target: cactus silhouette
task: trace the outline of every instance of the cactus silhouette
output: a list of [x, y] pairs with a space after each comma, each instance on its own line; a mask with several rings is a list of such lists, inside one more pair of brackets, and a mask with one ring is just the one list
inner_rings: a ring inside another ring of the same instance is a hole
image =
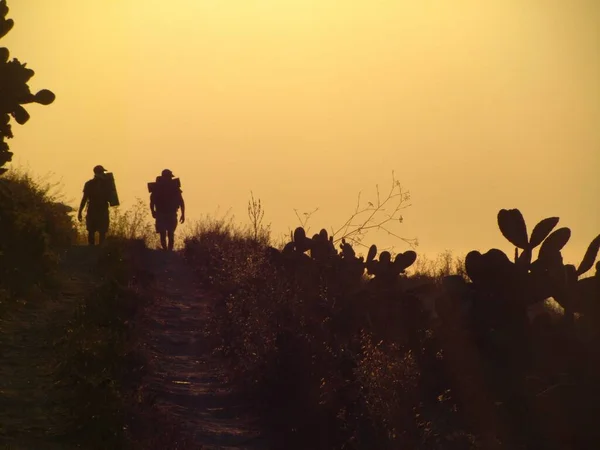
[[311, 240], [310, 247], [311, 253], [311, 257], [316, 260], [322, 261], [326, 261], [336, 253], [335, 248], [333, 242], [333, 238], [328, 236], [327, 230], [323, 229], [318, 233], [320, 234], [315, 234]]
[[406, 269], [416, 261], [417, 256], [414, 251], [405, 251], [407, 252], [397, 254], [394, 260], [391, 259], [391, 255], [387, 250], [380, 253], [378, 261], [374, 259], [377, 250], [375, 246], [371, 246], [367, 258], [366, 267], [369, 274], [373, 275], [379, 281], [390, 282], [394, 282], [400, 274], [405, 272]]
[[[6, 172], [5, 164], [11, 161], [13, 154], [9, 150], [9, 145], [4, 141], [13, 137], [10, 121], [10, 116], [19, 124], [25, 124], [30, 118], [28, 111], [21, 105], [31, 103], [38, 103], [44, 105], [50, 105], [56, 97], [51, 91], [44, 89], [32, 95], [27, 84], [35, 72], [15, 58], [9, 61], [10, 53], [8, 49], [0, 46], [0, 175]], [[14, 20], [5, 18], [9, 10], [6, 0], [0, 0], [0, 39], [6, 35], [14, 26]]]
[[511, 209], [509, 210], [503, 209], [499, 211], [497, 219], [499, 227], [503, 235], [514, 245], [519, 248], [524, 249], [528, 247], [528, 242], [526, 225], [521, 212], [517, 209]]
[[558, 229], [553, 232], [542, 242], [539, 253], [539, 257], [543, 258], [560, 252], [569, 240], [571, 235], [571, 232], [569, 228], [564, 227]]
[[[369, 248], [366, 259], [357, 256], [355, 251], [351, 244], [342, 238], [339, 247], [340, 252], [337, 251], [333, 243], [333, 239], [324, 228], [320, 232], [308, 238], [303, 227], [297, 227], [291, 234], [291, 241], [286, 244], [281, 252], [271, 247], [267, 250], [268, 258], [278, 266], [283, 265], [292, 270], [304, 270], [310, 267], [319, 268], [315, 273], [324, 274], [323, 269], [327, 270], [327, 276], [331, 282], [352, 285], [361, 280], [366, 270], [368, 274], [373, 275], [377, 286], [384, 286], [393, 287], [398, 280], [399, 275], [404, 273], [416, 260], [417, 254], [412, 250], [397, 254], [393, 261], [390, 252], [386, 251], [382, 252], [376, 260], [377, 248], [374, 244]], [[339, 281], [332, 281], [335, 277]], [[305, 253], [309, 251], [310, 256]]]
[[[592, 268], [592, 267], [600, 249], [600, 235], [598, 235], [590, 244], [580, 264], [577, 269], [577, 276], [581, 275], [585, 273]], [[599, 267], [597, 263], [596, 268], [597, 272]]]
[[[561, 252], [571, 237], [571, 230], [566, 227], [554, 229], [559, 221], [559, 217], [550, 217], [542, 220], [534, 228], [528, 240], [525, 220], [518, 209], [501, 209], [498, 214], [498, 225], [503, 236], [516, 247], [514, 263], [499, 249], [492, 249], [483, 254], [477, 251], [470, 252], [465, 259], [465, 266], [467, 274], [479, 292], [500, 299], [506, 308], [519, 302], [521, 307], [533, 304], [550, 297], [554, 298], [564, 309], [564, 322], [572, 326], [575, 312], [589, 313], [591, 309], [600, 311], [593, 303], [600, 298], [600, 283], [592, 279], [579, 280], [580, 276], [592, 268], [600, 249], [600, 236], [596, 237], [590, 244], [579, 266], [564, 264]], [[540, 245], [537, 260], [532, 262], [532, 250]]]
[[[518, 429], [517, 441], [540, 443], [545, 433], [528, 421], [538, 406], [539, 393], [556, 388], [556, 377], [566, 377], [578, 402], [585, 401], [599, 376], [600, 320], [600, 235], [592, 240], [578, 266], [563, 263], [562, 251], [572, 236], [568, 227], [557, 228], [559, 217], [548, 217], [540, 221], [528, 232], [526, 222], [519, 209], [505, 209], [498, 212], [498, 226], [501, 233], [515, 248], [514, 259], [499, 249], [469, 252], [464, 260], [468, 279], [456, 274], [418, 285], [419, 277], [401, 276], [416, 261], [417, 253], [410, 251], [394, 255], [370, 245], [365, 258], [359, 258], [350, 242], [342, 239], [337, 252], [330, 244], [330, 236], [323, 230], [309, 239], [303, 229], [296, 229], [285, 249], [291, 257], [300, 255], [303, 264], [281, 264], [284, 274], [302, 291], [303, 306], [327, 312], [327, 322], [338, 340], [342, 337], [351, 349], [352, 338], [361, 330], [368, 329], [374, 340], [397, 343], [409, 349], [422, 373], [437, 373], [435, 368], [458, 367], [457, 375], [450, 378], [450, 388], [469, 385], [471, 380], [482, 379], [481, 392], [502, 409], [506, 424], [506, 448], [518, 448], [510, 442]], [[537, 316], [543, 301], [551, 297], [563, 307], [565, 313], [552, 315], [546, 310]], [[422, 308], [425, 298], [431, 295], [436, 313], [436, 320]], [[570, 409], [574, 424], [585, 418], [587, 412]], [[564, 407], [561, 394], [559, 402], [549, 402], [559, 410]], [[438, 367], [438, 346], [442, 349], [443, 357]], [[596, 272], [593, 277], [583, 278], [594, 267]], [[597, 402], [597, 396], [592, 395], [587, 405]], [[535, 377], [540, 388], [530, 382]], [[533, 250], [539, 250], [534, 261]], [[364, 279], [365, 270], [371, 277]]]
[[581, 262], [577, 268], [573, 265], [565, 265], [562, 272], [557, 270], [555, 273], [555, 281], [559, 289], [557, 301], [563, 305], [570, 316], [569, 321], [574, 313], [582, 313], [591, 317], [595, 321], [596, 326], [600, 325], [600, 260], [596, 265], [596, 272], [594, 276], [586, 279], [579, 279], [579, 277], [591, 269], [594, 264], [600, 248], [600, 234], [590, 243]]
[[373, 261], [373, 260], [377, 253], [377, 248], [375, 245], [371, 245], [368, 252], [367, 257], [367, 261], [366, 259], [367, 264]]
[[530, 248], [534, 248], [540, 245], [549, 235], [558, 223], [560, 219], [557, 217], [550, 217], [540, 221], [534, 228], [532, 232], [530, 237], [529, 244]]
[[[555, 252], [555, 247], [562, 248], [570, 236], [570, 231], [562, 231], [550, 234], [559, 221], [559, 217], [550, 217], [542, 220], [535, 226], [528, 240], [526, 223], [521, 213], [518, 209], [501, 209], [497, 216], [498, 225], [503, 236], [516, 247], [515, 252], [515, 261], [522, 269], [527, 269], [531, 263], [533, 249], [534, 249], [545, 241], [550, 240], [549, 249]], [[561, 247], [559, 244], [566, 237], [566, 240]], [[518, 249], [524, 250], [519, 254]]]
[[355, 252], [351, 244], [347, 243], [345, 239], [342, 239], [340, 246], [340, 248], [342, 252], [342, 257], [349, 259], [355, 258], [356, 256]]
[[310, 249], [311, 245], [311, 240], [307, 238], [304, 228], [298, 226], [294, 232], [293, 237], [293, 241], [295, 250], [300, 253], [303, 253]]

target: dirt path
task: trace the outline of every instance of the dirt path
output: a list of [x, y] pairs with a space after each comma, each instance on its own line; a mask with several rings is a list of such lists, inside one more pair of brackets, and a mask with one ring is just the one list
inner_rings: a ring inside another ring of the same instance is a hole
[[64, 393], [55, 387], [55, 374], [61, 356], [55, 342], [64, 334], [65, 327], [72, 316], [74, 306], [96, 285], [92, 270], [96, 256], [80, 246], [69, 250], [57, 276], [56, 290], [51, 294], [39, 290], [29, 293], [26, 300], [12, 301], [7, 305], [3, 305], [0, 321], [0, 445], [13, 449], [39, 449], [70, 448], [63, 445], [54, 445], [49, 442], [61, 435], [65, 424]]
[[179, 423], [194, 443], [192, 448], [213, 449], [265, 449], [269, 448], [259, 436], [239, 399], [225, 383], [218, 362], [210, 355], [210, 351], [202, 335], [203, 325], [209, 314], [210, 299], [200, 288], [191, 270], [178, 252], [168, 253], [156, 250], [147, 250], [146, 269], [154, 274], [153, 301], [146, 307], [139, 318], [141, 331], [141, 344], [150, 358], [150, 369], [144, 383], [154, 397], [156, 408]]

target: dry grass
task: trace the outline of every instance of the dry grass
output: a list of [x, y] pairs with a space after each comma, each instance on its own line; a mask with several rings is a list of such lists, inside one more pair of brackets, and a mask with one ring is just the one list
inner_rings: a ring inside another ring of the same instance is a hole
[[[158, 236], [154, 228], [154, 222], [150, 214], [148, 205], [142, 200], [138, 198], [135, 203], [125, 210], [122, 206], [109, 208], [109, 229], [107, 233], [107, 237], [124, 240], [138, 240], [143, 241], [146, 246], [152, 248], [158, 246]], [[79, 245], [87, 245], [87, 234], [85, 220], [81, 222], [77, 222], [78, 240]], [[75, 219], [76, 215], [74, 212], [73, 216]]]
[[[463, 318], [466, 310], [444, 311], [444, 318], [434, 320], [420, 303], [404, 291], [380, 289], [365, 276], [351, 289], [351, 279], [313, 261], [274, 263], [266, 241], [257, 242], [250, 231], [229, 218], [206, 218], [185, 241], [185, 256], [198, 275], [221, 298], [206, 334], [216, 342], [216, 349], [230, 360], [234, 378], [264, 414], [266, 426], [274, 431], [273, 444], [300, 449], [383, 449], [410, 448], [454, 450], [488, 448], [498, 435], [502, 449], [522, 448], [593, 448], [600, 438], [583, 409], [598, 410], [600, 392], [587, 374], [596, 373], [600, 354], [594, 342], [566, 340], [560, 323], [540, 326], [533, 322], [520, 328], [481, 328], [479, 322], [490, 316], [486, 309], [494, 299], [486, 297]], [[419, 258], [400, 283], [406, 290], [426, 285], [426, 297], [449, 299], [440, 282], [448, 275], [459, 275], [466, 279], [464, 259], [446, 251], [434, 259]]]
[[[334, 285], [301, 272], [287, 275], [268, 261], [267, 250], [268, 240], [254, 241], [252, 230], [236, 224], [231, 217], [207, 218], [196, 225], [194, 232], [185, 241], [185, 256], [199, 277], [220, 295], [221, 299], [207, 334], [217, 342], [217, 349], [232, 362], [234, 377], [263, 409], [267, 422], [285, 442], [296, 442], [292, 448], [394, 448], [426, 439], [419, 429], [418, 408], [420, 371], [409, 348], [403, 340], [381, 342], [381, 328], [390, 328], [378, 319], [387, 315], [380, 308], [352, 309], [355, 300], [348, 291], [341, 296], [334, 291]], [[443, 267], [436, 261], [417, 271], [418, 277], [431, 279], [456, 268]], [[371, 326], [365, 321], [364, 311], [370, 311]], [[388, 300], [373, 298], [368, 301], [383, 304]]]

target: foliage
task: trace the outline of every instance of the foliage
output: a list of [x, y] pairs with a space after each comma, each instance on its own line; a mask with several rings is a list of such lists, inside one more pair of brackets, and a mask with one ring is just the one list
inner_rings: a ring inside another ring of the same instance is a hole
[[141, 265], [140, 259], [144, 246], [143, 241], [109, 238], [105, 246], [101, 248], [94, 268], [97, 275], [103, 281], [78, 304], [57, 345], [62, 355], [61, 362], [57, 369], [57, 386], [68, 391], [70, 408], [62, 441], [66, 443], [102, 442], [103, 448], [127, 448], [129, 437], [127, 433], [130, 406], [133, 402], [132, 396], [142, 379], [144, 362], [142, 353], [137, 349], [132, 335], [133, 319], [144, 300], [138, 293], [131, 281], [136, 279], [136, 272]]
[[448, 250], [440, 253], [433, 260], [421, 254], [410, 268], [409, 273], [412, 278], [417, 278], [434, 279], [436, 283], [440, 283], [444, 277], [455, 275], [459, 275], [466, 279], [465, 260], [465, 256], [454, 256], [452, 251]]
[[247, 212], [248, 210], [248, 216], [250, 220], [250, 227], [253, 239], [258, 242], [267, 243], [269, 242], [270, 232], [270, 225], [263, 225], [264, 215], [264, 211], [260, 199], [255, 199], [253, 194], [251, 191], [251, 197], [248, 203]]
[[10, 448], [48, 448], [92, 448], [127, 448], [129, 440], [125, 433], [129, 418], [128, 410], [135, 387], [140, 381], [144, 362], [136, 348], [132, 333], [132, 319], [143, 302], [134, 289], [137, 275], [141, 242], [109, 239], [103, 248], [71, 247], [57, 266], [52, 285], [29, 289], [19, 294], [12, 293], [3, 306], [0, 336], [5, 356], [0, 374], [0, 384], [7, 387], [2, 396], [7, 396], [0, 426], [0, 445], [7, 443]]
[[[223, 301], [213, 317], [212, 336], [220, 344], [219, 348], [233, 360], [240, 381], [256, 396], [253, 401], [278, 414], [268, 416], [272, 426], [280, 430], [286, 442], [296, 442], [296, 448], [335, 448], [342, 445], [368, 446], [377, 441], [381, 445], [409, 444], [420, 433], [413, 409], [419, 406], [413, 402], [397, 404], [399, 398], [415, 398], [409, 386], [414, 386], [420, 369], [414, 362], [423, 337], [418, 334], [407, 334], [394, 323], [394, 315], [386, 312], [387, 307], [408, 316], [416, 325], [424, 312], [416, 305], [414, 296], [404, 288], [404, 270], [414, 262], [414, 251], [397, 255], [394, 259], [385, 251], [377, 259], [375, 246], [365, 260], [356, 257], [350, 244], [343, 242], [338, 253], [325, 229], [308, 239], [303, 228], [297, 228], [292, 239], [281, 252], [273, 248], [253, 245], [251, 234], [244, 235], [221, 222], [199, 228], [197, 234], [186, 241], [185, 255], [202, 279], [223, 295]], [[386, 341], [384, 353], [371, 342]], [[396, 388], [406, 390], [405, 394], [389, 394]]]
[[[153, 222], [148, 207], [139, 197], [134, 204], [127, 209], [124, 209], [120, 206], [109, 208], [109, 229], [107, 234], [115, 239], [130, 240], [142, 240], [146, 246], [151, 247], [156, 245], [158, 241]], [[78, 242], [83, 245], [87, 243], [87, 232], [85, 228], [85, 221], [78, 223]]]
[[[222, 297], [208, 333], [218, 342], [218, 349], [228, 356], [237, 374], [236, 380], [253, 394], [254, 403], [263, 407], [270, 424], [289, 448], [430, 448], [459, 449], [472, 448], [595, 448], [600, 441], [600, 436], [589, 418], [598, 411], [600, 392], [592, 380], [600, 378], [600, 335], [598, 331], [600, 303], [600, 274], [581, 280], [576, 279], [594, 265], [600, 238], [594, 239], [578, 268], [563, 265], [560, 253], [570, 234], [565, 227], [552, 232], [559, 218], [544, 219], [529, 234], [518, 210], [500, 210], [497, 220], [501, 232], [519, 248], [512, 262], [501, 251], [470, 252], [465, 259], [454, 259], [448, 251], [433, 262], [420, 262], [412, 250], [394, 255], [371, 246], [365, 258], [356, 256], [351, 244], [344, 239], [337, 243], [324, 229], [308, 238], [304, 227], [298, 227], [281, 250], [251, 242], [252, 234], [242, 234], [223, 222], [205, 225], [185, 241], [185, 254], [198, 276]], [[564, 314], [555, 320], [545, 305], [550, 296], [563, 306]], [[537, 246], [541, 248], [535, 262], [530, 255]], [[543, 313], [531, 314], [540, 303]]]
[[12, 171], [9, 175], [0, 179], [0, 287], [15, 292], [22, 292], [32, 285], [40, 282], [55, 269], [59, 256], [76, 238], [75, 227], [69, 215], [71, 208], [60, 201], [51, 184], [35, 180], [24, 172]]
[[[497, 308], [491, 314], [497, 317], [498, 313], [511, 319], [522, 320], [528, 306], [552, 297], [565, 309], [565, 323], [573, 325], [575, 313], [592, 314], [590, 306], [594, 280], [578, 280], [578, 277], [591, 269], [600, 248], [600, 235], [593, 240], [578, 268], [572, 265], [564, 265], [561, 252], [571, 236], [571, 229], [564, 227], [552, 231], [559, 222], [559, 217], [549, 217], [539, 222], [534, 228], [529, 239], [524, 218], [518, 209], [501, 209], [498, 214], [498, 225], [503, 235], [516, 246], [513, 263], [501, 250], [492, 249], [484, 254], [472, 250], [466, 257], [465, 262], [466, 270], [475, 287], [493, 296], [497, 301]], [[537, 259], [532, 262], [532, 251], [540, 245]]]

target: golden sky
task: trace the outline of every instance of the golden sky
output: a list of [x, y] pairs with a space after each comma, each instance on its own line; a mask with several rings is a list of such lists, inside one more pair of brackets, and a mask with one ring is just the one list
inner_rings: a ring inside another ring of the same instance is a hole
[[[24, 126], [14, 125], [15, 137], [10, 143], [16, 162], [39, 174], [51, 173], [64, 184], [65, 195], [77, 205], [84, 182], [91, 177], [93, 165], [102, 164], [115, 174], [123, 207], [131, 205], [137, 196], [147, 200], [146, 184], [168, 166], [182, 181], [189, 219], [228, 209], [244, 222], [250, 190], [261, 199], [277, 236], [298, 224], [295, 213], [320, 208], [311, 218], [311, 232], [340, 225], [349, 216], [362, 189], [364, 199], [373, 199], [375, 183], [388, 190], [392, 171], [412, 195], [412, 206], [404, 212], [405, 223], [394, 231], [419, 240], [418, 252], [432, 255], [449, 248], [459, 254], [475, 249], [501, 248], [511, 255], [511, 247], [496, 228], [496, 215], [499, 208], [520, 208], [531, 230], [537, 220], [554, 215], [574, 233], [563, 255], [578, 264], [589, 242], [600, 232], [600, 3], [596, 0], [208, 0], [53, 0], [8, 0], [15, 27], [1, 43], [37, 73], [30, 83], [33, 91], [49, 87], [58, 97], [51, 106], [30, 105], [31, 120]], [[369, 242], [406, 247], [384, 235], [373, 235]]]

